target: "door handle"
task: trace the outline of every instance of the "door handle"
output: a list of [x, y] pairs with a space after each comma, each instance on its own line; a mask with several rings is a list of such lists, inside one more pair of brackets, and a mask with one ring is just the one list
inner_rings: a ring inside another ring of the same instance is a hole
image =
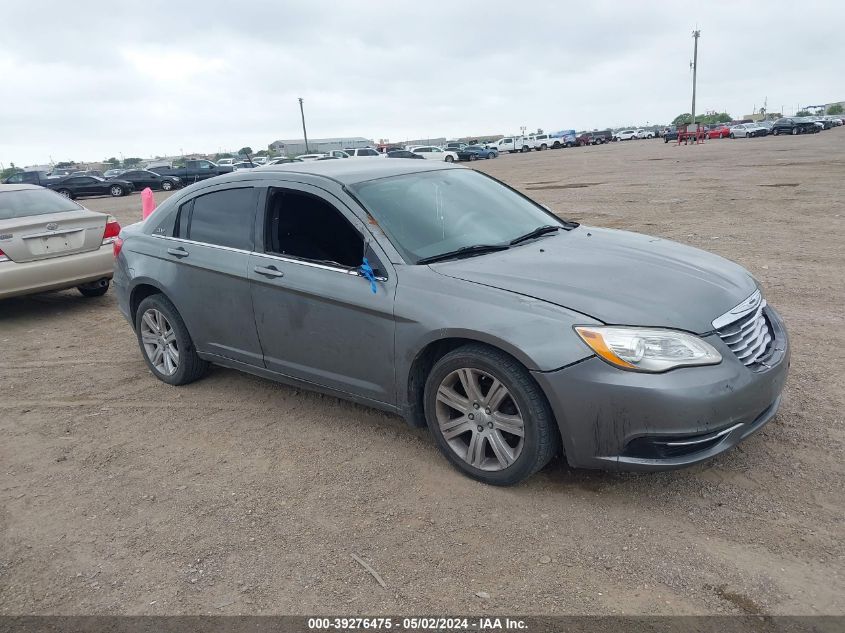
[[254, 269], [255, 272], [262, 275], [273, 278], [279, 278], [284, 276], [284, 273], [276, 268], [275, 266], [263, 267], [265, 266], [256, 266]]
[[189, 254], [183, 247], [179, 247], [177, 248], [168, 248], [167, 250], [168, 254], [172, 255], [179, 258], [187, 257]]

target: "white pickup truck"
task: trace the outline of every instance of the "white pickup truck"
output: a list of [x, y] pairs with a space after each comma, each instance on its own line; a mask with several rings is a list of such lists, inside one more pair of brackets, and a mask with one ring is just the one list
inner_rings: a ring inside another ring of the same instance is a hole
[[530, 143], [528, 137], [505, 137], [495, 142], [491, 147], [499, 152], [499, 154], [515, 152], [529, 151], [533, 147]]

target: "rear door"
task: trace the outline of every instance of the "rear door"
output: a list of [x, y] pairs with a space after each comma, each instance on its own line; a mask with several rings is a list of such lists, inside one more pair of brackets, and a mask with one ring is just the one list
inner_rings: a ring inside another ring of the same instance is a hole
[[254, 322], [248, 275], [249, 256], [252, 249], [258, 190], [248, 182], [236, 182], [203, 189], [180, 205], [171, 235], [154, 234], [164, 242], [161, 252], [163, 268], [158, 278], [168, 285], [165, 289], [181, 315], [199, 351], [255, 366], [264, 366]]
[[22, 263], [96, 250], [101, 247], [107, 216], [103, 214], [90, 211], [50, 190], [41, 188], [0, 191], [0, 250], [13, 261]]

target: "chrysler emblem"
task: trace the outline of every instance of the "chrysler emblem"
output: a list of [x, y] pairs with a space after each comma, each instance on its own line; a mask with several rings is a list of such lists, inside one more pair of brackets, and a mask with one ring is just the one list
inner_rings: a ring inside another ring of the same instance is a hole
[[54, 231], [59, 229], [58, 224], [56, 223], [51, 222], [46, 225], [46, 229], [50, 231]]

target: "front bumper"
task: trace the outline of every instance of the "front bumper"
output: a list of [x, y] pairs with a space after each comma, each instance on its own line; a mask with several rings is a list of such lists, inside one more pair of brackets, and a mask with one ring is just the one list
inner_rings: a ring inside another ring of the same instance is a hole
[[777, 363], [764, 371], [755, 372], [743, 365], [715, 333], [703, 338], [722, 353], [723, 362], [713, 366], [681, 368], [661, 374], [648, 374], [619, 370], [595, 356], [555, 372], [531, 372], [547, 396], [560, 428], [566, 458], [572, 467], [614, 470], [651, 471], [684, 467], [706, 460], [731, 448], [764, 426], [777, 412], [789, 368], [790, 352], [785, 328], [773, 309], [768, 312], [778, 335], [774, 343], [783, 349]]
[[12, 261], [0, 262], [0, 299], [37, 293], [71, 288], [106, 278], [111, 279], [113, 274], [113, 250], [112, 243], [102, 245], [96, 250], [29, 262], [20, 263]]

